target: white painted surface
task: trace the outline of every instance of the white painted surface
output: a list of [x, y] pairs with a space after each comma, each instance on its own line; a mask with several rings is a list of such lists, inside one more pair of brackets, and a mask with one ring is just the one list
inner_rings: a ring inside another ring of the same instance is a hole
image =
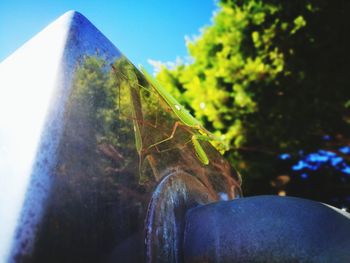
[[0, 262], [4, 262], [6, 258], [21, 210], [31, 173], [32, 167], [50, 102], [57, 85], [58, 72], [73, 12], [69, 12], [62, 16], [29, 41], [0, 64], [0, 245]]
[[[82, 15], [74, 11], [69, 11], [56, 20], [0, 64], [0, 262], [10, 261], [17, 252], [29, 253], [34, 243], [37, 226], [40, 222], [50, 190], [52, 179], [51, 171], [55, 164], [56, 152], [62, 132], [65, 103], [70, 91], [76, 66], [84, 56], [97, 54], [104, 59], [107, 63], [111, 63], [121, 55], [117, 48], [95, 27]], [[19, 225], [21, 228], [20, 234], [14, 236]], [[25, 248], [20, 246], [26, 243]]]

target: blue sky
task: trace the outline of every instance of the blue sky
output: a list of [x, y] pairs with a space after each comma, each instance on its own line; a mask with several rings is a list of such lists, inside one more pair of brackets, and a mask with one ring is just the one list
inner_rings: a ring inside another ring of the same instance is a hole
[[185, 36], [190, 36], [198, 35], [200, 28], [211, 23], [211, 17], [216, 8], [215, 0], [179, 0], [175, 1], [155, 0], [116, 0], [112, 1], [82, 0], [70, 0], [45, 1], [35, 0], [31, 1], [25, 0], [0, 0], [0, 62], [47, 25], [68, 10], [75, 10], [81, 12], [115, 44], [133, 63], [146, 65], [148, 59], [164, 61], [175, 61], [177, 57], [185, 57], [187, 53], [185, 42]]

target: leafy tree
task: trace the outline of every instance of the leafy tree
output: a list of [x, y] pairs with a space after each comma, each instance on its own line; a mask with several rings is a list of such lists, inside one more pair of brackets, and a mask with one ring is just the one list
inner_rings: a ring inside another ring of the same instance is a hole
[[[350, 31], [350, 23], [348, 19], [350, 1], [302, 0], [294, 1], [222, 0], [210, 26], [204, 28], [200, 36], [186, 44], [192, 60], [180, 63], [172, 68], [161, 67], [157, 77], [168, 89], [202, 121], [205, 126], [229, 142], [231, 149], [225, 154], [229, 159], [243, 174], [244, 190], [247, 195], [289, 191], [294, 195], [299, 195], [332, 203], [332, 198], [341, 196], [342, 201], [349, 197], [349, 177], [346, 169], [350, 156], [340, 151], [338, 147], [350, 145], [350, 93], [348, 71], [350, 67], [350, 40], [347, 36]], [[308, 195], [297, 190], [305, 186], [305, 180], [300, 180], [300, 176], [311, 169], [306, 166], [298, 170], [292, 169], [299, 159], [319, 150], [324, 149], [342, 158], [343, 168], [337, 170], [331, 162], [323, 165], [312, 182], [307, 184], [312, 193]], [[283, 158], [284, 153], [288, 153], [288, 158]], [[327, 195], [321, 196], [327, 190]]]

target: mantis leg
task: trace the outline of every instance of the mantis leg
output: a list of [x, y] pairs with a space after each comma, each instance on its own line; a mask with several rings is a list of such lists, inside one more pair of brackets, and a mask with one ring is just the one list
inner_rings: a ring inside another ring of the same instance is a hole
[[153, 147], [157, 147], [156, 146], [170, 140], [173, 139], [174, 136], [177, 129], [179, 125], [180, 125], [182, 124], [178, 121], [176, 121], [173, 127], [171, 135], [167, 138], [151, 145], [147, 148], [149, 149]]
[[[198, 158], [203, 164], [207, 165], [209, 164], [209, 160], [206, 153], [202, 147], [199, 142], [199, 140], [204, 141], [210, 141], [210, 139], [208, 136], [202, 135], [198, 135], [198, 134], [192, 136], [191, 141], [194, 147], [195, 153]], [[173, 139], [174, 136], [177, 129], [182, 123], [178, 121], [174, 124], [171, 135], [167, 138], [149, 146], [148, 149], [155, 147], [158, 145]]]

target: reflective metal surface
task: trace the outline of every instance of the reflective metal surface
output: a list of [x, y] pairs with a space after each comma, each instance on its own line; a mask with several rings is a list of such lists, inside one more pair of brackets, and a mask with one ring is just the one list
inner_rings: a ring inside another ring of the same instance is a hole
[[[185, 125], [179, 125], [172, 139], [159, 143], [170, 136], [178, 119], [167, 104], [136, 68], [89, 22], [80, 13], [72, 12], [63, 16], [48, 32], [53, 31], [53, 35], [62, 34], [62, 50], [55, 50], [62, 55], [53, 62], [58, 70], [52, 67], [52, 83], [47, 84], [48, 94], [45, 98], [45, 106], [39, 103], [42, 119], [36, 126], [34, 136], [27, 132], [25, 125], [15, 126], [16, 122], [25, 122], [18, 113], [12, 120], [12, 112], [1, 113], [0, 134], [0, 177], [1, 181], [0, 206], [0, 232], [1, 236], [0, 262], [134, 262], [155, 261], [182, 262], [181, 243], [185, 212], [188, 208], [222, 199], [232, 199], [241, 194], [238, 176], [216, 150], [207, 142], [200, 142], [209, 159], [209, 165], [203, 164], [198, 158], [190, 137], [199, 132]], [[24, 113], [27, 109], [15, 100], [15, 96], [5, 98], [7, 89], [16, 89], [19, 95], [29, 89], [37, 97], [43, 92], [36, 87], [36, 78], [22, 86], [11, 84], [0, 86], [2, 100], [10, 100]], [[24, 68], [19, 66], [19, 72], [28, 70], [39, 79], [42, 75], [38, 68]], [[14, 153], [29, 152], [24, 163]], [[0, 79], [10, 63], [6, 60], [1, 66]], [[40, 116], [30, 111], [24, 117], [32, 120]], [[23, 57], [14, 55], [13, 60], [24, 63]], [[177, 245], [176, 249], [168, 248], [174, 241]], [[39, 39], [44, 39], [49, 36], [43, 32]], [[10, 131], [16, 131], [12, 137], [8, 140]], [[32, 101], [28, 108], [35, 107], [36, 103]], [[46, 63], [51, 58], [41, 58]], [[5, 122], [5, 115], [11, 121]], [[17, 138], [21, 141], [22, 145], [16, 142]], [[23, 194], [22, 198], [12, 198]], [[9, 207], [18, 207], [12, 211]], [[35, 47], [35, 42], [28, 49]]]

